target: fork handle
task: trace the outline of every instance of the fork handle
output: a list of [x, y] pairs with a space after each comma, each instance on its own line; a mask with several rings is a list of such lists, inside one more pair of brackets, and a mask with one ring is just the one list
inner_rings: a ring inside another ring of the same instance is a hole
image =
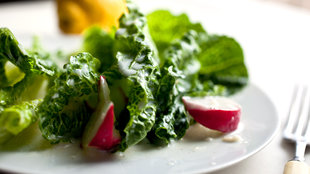
[[286, 163], [284, 170], [284, 174], [309, 174], [310, 170], [309, 171], [309, 167], [306, 163], [298, 161], [290, 161]]

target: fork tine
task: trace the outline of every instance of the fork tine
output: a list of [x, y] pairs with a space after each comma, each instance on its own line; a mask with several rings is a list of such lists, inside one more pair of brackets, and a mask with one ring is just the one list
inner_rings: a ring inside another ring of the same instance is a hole
[[[307, 114], [306, 112], [307, 116], [306, 125], [304, 136], [306, 137], [307, 140], [308, 138], [309, 137], [310, 139], [309, 135], [310, 137], [310, 93], [309, 91], [307, 97], [306, 95], [307, 99], [307, 102], [305, 103], [307, 107]], [[309, 141], [308, 139], [307, 141]]]
[[288, 117], [284, 131], [284, 134], [288, 134], [287, 135], [292, 133], [294, 129], [294, 126], [296, 121], [296, 117], [298, 117], [298, 106], [300, 106], [300, 102], [301, 94], [300, 86], [298, 86], [296, 85], [294, 89], [294, 90], [290, 106], [289, 108]]
[[297, 137], [302, 136], [304, 131], [307, 126], [306, 121], [307, 121], [309, 106], [308, 90], [307, 87], [304, 86], [303, 85], [301, 94], [302, 94], [300, 101], [301, 102], [300, 105], [299, 109], [298, 120], [296, 125], [295, 134]]

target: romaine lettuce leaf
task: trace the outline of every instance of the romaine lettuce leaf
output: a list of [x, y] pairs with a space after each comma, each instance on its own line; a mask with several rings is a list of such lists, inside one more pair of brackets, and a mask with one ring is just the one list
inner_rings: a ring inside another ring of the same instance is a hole
[[43, 98], [44, 96], [47, 85], [47, 79], [43, 76], [39, 76], [35, 74], [30, 74], [26, 76], [22, 80], [14, 85], [15, 86], [10, 86], [2, 89], [8, 93], [8, 99], [10, 102], [10, 104], [17, 104], [24, 101], [29, 101]]
[[197, 73], [200, 69], [200, 65], [196, 57], [200, 51], [199, 47], [196, 41], [198, 36], [195, 31], [192, 30], [185, 34], [182, 38], [175, 41], [166, 51], [164, 56], [165, 62], [161, 69], [161, 76], [159, 82], [159, 87], [155, 97], [158, 104], [158, 109], [156, 113], [156, 121], [152, 130], [148, 135], [148, 139], [155, 144], [168, 144], [171, 139], [179, 139], [183, 137], [189, 125], [188, 117], [181, 99], [183, 95], [191, 91], [195, 88], [195, 82], [197, 80]]
[[57, 143], [61, 141], [69, 141], [73, 138], [76, 138], [81, 136], [83, 129], [87, 122], [91, 114], [86, 105], [86, 101], [96, 99], [97, 91], [97, 82], [99, 79], [97, 72], [101, 62], [87, 53], [80, 53], [70, 57], [70, 62], [64, 65], [64, 72], [60, 73], [53, 83], [39, 108], [38, 114], [39, 116], [39, 124], [43, 137], [50, 141], [52, 143]]
[[[200, 24], [190, 22], [186, 14], [182, 14], [177, 16], [172, 15], [169, 11], [159, 10], [148, 15], [148, 22], [151, 35], [158, 49], [161, 60], [161, 78], [159, 88], [159, 92], [156, 98], [159, 105], [156, 115], [156, 121], [154, 126], [148, 136], [150, 141], [157, 144], [165, 144], [169, 143], [170, 139], [181, 138], [184, 134], [188, 126], [188, 122], [181, 98], [184, 95], [195, 96], [218, 95], [228, 95], [233, 93], [237, 90], [246, 85], [248, 76], [246, 68], [244, 63], [242, 50], [239, 44], [231, 38], [224, 36], [210, 35], [204, 30]], [[192, 30], [196, 31], [196, 36], [189, 34], [184, 34]], [[190, 48], [195, 48], [196, 51], [190, 50]]]
[[36, 116], [37, 107], [41, 100], [34, 100], [30, 102], [23, 102], [19, 104], [10, 106], [3, 109], [0, 115], [0, 144], [4, 143], [9, 139], [14, 136], [18, 134], [37, 120], [37, 114]]
[[49, 58], [46, 54], [42, 54], [36, 50], [30, 51], [28, 52], [23, 48], [21, 46], [18, 42], [15, 37], [9, 29], [5, 28], [0, 28], [0, 59], [8, 60], [9, 61], [15, 65], [21, 70], [27, 74], [30, 73], [45, 74], [49, 76], [53, 76], [56, 72], [57, 71], [57, 67], [55, 63], [51, 60]]
[[5, 74], [5, 65], [7, 61], [8, 60], [2, 59], [0, 57], [0, 88], [8, 86], [8, 80]]
[[[0, 28], [0, 61], [8, 61], [18, 66], [12, 68], [17, 68], [24, 72], [23, 79], [19, 82], [2, 87], [3, 90], [8, 92], [10, 97], [6, 99], [10, 101], [10, 105], [17, 104], [24, 101], [30, 101], [36, 99], [42, 98], [45, 89], [49, 80], [53, 79], [53, 75], [57, 73], [57, 67], [55, 63], [49, 59], [48, 55], [44, 53], [38, 49], [30, 51], [25, 51], [17, 41], [13, 34], [9, 30], [5, 28]], [[40, 62], [44, 62], [46, 66], [42, 67]], [[3, 74], [6, 75], [6, 73]], [[8, 103], [8, 101], [5, 102]]]
[[10, 95], [10, 91], [9, 93], [8, 89], [1, 89], [0, 87], [0, 113], [4, 110], [5, 106], [11, 102], [10, 99], [11, 101]]
[[186, 14], [174, 15], [170, 12], [167, 10], [157, 10], [147, 15], [148, 26], [149, 28], [150, 34], [152, 38], [155, 43], [159, 53], [160, 58], [162, 59], [163, 57], [164, 51], [174, 40], [179, 39], [186, 33], [190, 30], [194, 30], [198, 33], [205, 33], [205, 31], [200, 23], [193, 23], [191, 22]]
[[45, 88], [44, 86], [48, 85], [44, 82], [46, 82], [45, 78], [40, 76], [34, 75], [28, 75], [21, 81], [17, 83], [13, 86], [6, 87], [4, 88], [0, 88], [0, 116], [1, 114], [2, 108], [10, 107], [11, 106], [16, 104], [19, 105], [20, 103], [27, 102], [32, 102], [33, 100], [42, 99]]
[[100, 68], [99, 71], [100, 72], [106, 71], [112, 65], [115, 60], [115, 57], [113, 52], [114, 38], [114, 33], [112, 32], [108, 33], [101, 28], [97, 26], [95, 26], [86, 30], [85, 34], [84, 32], [84, 37], [82, 49], [83, 51], [88, 52], [93, 56], [99, 59], [102, 63]]
[[234, 93], [235, 91], [240, 89], [247, 84], [248, 80], [248, 74], [247, 69], [244, 62], [244, 58], [242, 49], [238, 42], [237, 42], [232, 38], [226, 36], [210, 35], [209, 34], [208, 38], [200, 43], [200, 46], [203, 51], [199, 55], [198, 57], [202, 67], [199, 72], [199, 79], [202, 81], [210, 80], [214, 83], [226, 86], [230, 93]]
[[[54, 76], [59, 70], [56, 64], [50, 59], [49, 54], [37, 45], [34, 45], [33, 48], [26, 51], [18, 42], [14, 36], [9, 29], [5, 28], [0, 28], [0, 61], [5, 63], [9, 62], [17, 67], [18, 69], [24, 73], [24, 79], [20, 81], [20, 83], [13, 84], [9, 83], [10, 84], [0, 85], [0, 86], [4, 87], [8, 87], [10, 86], [14, 88], [15, 85], [22, 86], [17, 88], [25, 88], [29, 86], [35, 86], [36, 82], [32, 79], [39, 79], [44, 78], [49, 81], [53, 79]], [[5, 68], [4, 64], [1, 64], [2, 68], [1, 71], [3, 71], [1, 75], [3, 79], [8, 79], [8, 76], [6, 76]], [[30, 90], [35, 91], [35, 89]], [[39, 86], [41, 83], [38, 83]], [[38, 86], [36, 89], [39, 89]]]
[[23, 79], [25, 77], [25, 73], [23, 72], [17, 67], [9, 61], [8, 60], [5, 64], [4, 68], [4, 72], [3, 76], [5, 76], [6, 80], [6, 84], [4, 85], [1, 86], [4, 87], [12, 86]]
[[[120, 26], [116, 33], [114, 49], [116, 57], [116, 60], [113, 65], [108, 71], [104, 73], [111, 88], [115, 88], [114, 85], [121, 81], [122, 86], [121, 87], [128, 100], [128, 104], [121, 114], [116, 118], [117, 124], [117, 129], [119, 129], [122, 139], [119, 150], [124, 151], [130, 146], [136, 144], [146, 137], [147, 134], [151, 129], [155, 121], [156, 106], [153, 91], [154, 86], [158, 83], [156, 75], [159, 73], [158, 61], [155, 55], [152, 43], [145, 32], [146, 26], [146, 19], [142, 13], [140, 13], [136, 7], [129, 3], [128, 5], [129, 13], [122, 16], [120, 20]], [[111, 95], [113, 96], [113, 91], [111, 91]]]
[[158, 10], [148, 14], [148, 23], [151, 35], [158, 49], [161, 60], [161, 65], [165, 60], [164, 55], [164, 51], [171, 43], [175, 39], [180, 39], [184, 33], [188, 32], [191, 29], [195, 30], [199, 35], [197, 42], [202, 51], [198, 56], [201, 66], [199, 73], [199, 80], [202, 84], [206, 81], [211, 81], [216, 85], [226, 86], [227, 90], [227, 94], [231, 94], [239, 90], [248, 83], [248, 73], [244, 61], [243, 52], [241, 46], [231, 37], [208, 34], [199, 23], [192, 23], [189, 19], [186, 14], [174, 15], [165, 10]]
[[[1, 130], [0, 128], [1, 142], [3, 143], [13, 136], [19, 133], [30, 125], [33, 121], [37, 119], [36, 112], [38, 104], [38, 99], [42, 98], [48, 85], [48, 82], [52, 80], [54, 76], [58, 71], [56, 64], [49, 58], [49, 54], [37, 46], [27, 51], [23, 49], [9, 29], [5, 28], [0, 28], [0, 52], [1, 72], [2, 79], [6, 79], [6, 82], [0, 84], [0, 110]], [[13, 77], [12, 73], [16, 73], [19, 72], [21, 80], [17, 81], [11, 78]], [[12, 67], [8, 70], [6, 66], [9, 62]]]

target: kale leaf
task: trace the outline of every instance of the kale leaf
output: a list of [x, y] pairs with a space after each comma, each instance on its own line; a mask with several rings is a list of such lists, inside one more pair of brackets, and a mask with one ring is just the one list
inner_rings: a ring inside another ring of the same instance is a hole
[[99, 76], [97, 73], [100, 63], [98, 59], [94, 58], [89, 53], [81, 53], [70, 57], [70, 62], [64, 65], [64, 72], [60, 73], [53, 83], [39, 108], [38, 114], [40, 119], [39, 124], [43, 137], [50, 141], [52, 143], [57, 143], [61, 141], [70, 141], [74, 138], [80, 137], [85, 126], [91, 114], [86, 105], [86, 101], [96, 98], [97, 92], [97, 81], [99, 80]]

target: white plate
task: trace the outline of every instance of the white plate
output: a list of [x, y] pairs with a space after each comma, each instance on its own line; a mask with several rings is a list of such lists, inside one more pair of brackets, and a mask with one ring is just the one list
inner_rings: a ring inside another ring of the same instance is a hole
[[260, 150], [270, 142], [279, 126], [279, 120], [274, 106], [268, 97], [257, 87], [251, 84], [240, 93], [233, 97], [243, 106], [242, 121], [241, 128], [235, 133], [242, 137], [243, 141], [232, 143], [224, 143], [221, 138], [215, 138], [212, 140], [201, 139], [201, 134], [195, 138], [183, 138], [183, 140], [173, 143], [167, 147], [161, 148], [156, 147], [143, 143], [130, 148], [124, 153], [109, 154], [98, 151], [93, 151], [86, 154], [80, 149], [79, 144], [63, 145], [59, 145], [53, 148], [37, 151], [26, 145], [22, 150], [10, 152], [0, 152], [0, 169], [10, 171], [26, 173], [125, 173], [198, 173], [214, 171], [234, 164], [252, 155]]

